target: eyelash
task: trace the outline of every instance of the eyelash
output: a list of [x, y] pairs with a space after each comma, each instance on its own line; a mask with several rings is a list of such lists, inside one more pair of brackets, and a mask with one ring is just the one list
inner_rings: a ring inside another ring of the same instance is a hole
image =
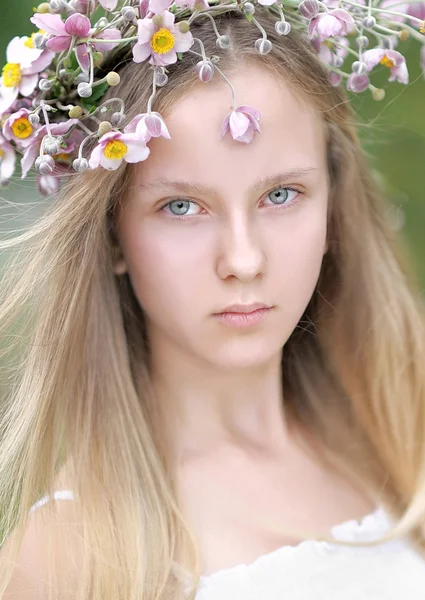
[[[289, 204], [273, 205], [269, 205], [274, 209], [281, 210], [285, 210], [293, 207], [298, 204], [302, 192], [298, 189], [288, 186], [281, 185], [274, 188], [266, 193], [264, 197], [266, 197], [272, 193], [283, 189], [298, 193], [297, 195]], [[181, 200], [186, 200], [192, 203], [197, 204], [197, 202], [189, 198], [181, 197], [177, 197], [163, 205], [158, 211], [161, 212], [172, 203]], [[182, 220], [189, 220], [194, 218], [199, 215], [176, 215], [168, 212], [169, 217], [173, 219]]]

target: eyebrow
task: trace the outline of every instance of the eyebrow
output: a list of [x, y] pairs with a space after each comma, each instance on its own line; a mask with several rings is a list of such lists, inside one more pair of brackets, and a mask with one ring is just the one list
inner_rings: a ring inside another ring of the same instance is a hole
[[[180, 192], [188, 194], [203, 194], [213, 196], [218, 196], [217, 190], [194, 181], [174, 180], [156, 180], [154, 181], [137, 185], [138, 188], [145, 191], [173, 189]], [[315, 167], [297, 167], [281, 173], [277, 173], [273, 175], [264, 177], [257, 181], [252, 187], [252, 191], [258, 191], [270, 186], [277, 186], [291, 180], [306, 176], [312, 172], [319, 170]]]

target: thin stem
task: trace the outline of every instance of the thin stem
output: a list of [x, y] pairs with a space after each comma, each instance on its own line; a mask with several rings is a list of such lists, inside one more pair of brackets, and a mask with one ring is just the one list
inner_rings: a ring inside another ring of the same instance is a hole
[[88, 140], [90, 140], [94, 137], [98, 135], [98, 134], [96, 131], [95, 133], [91, 132], [90, 133], [86, 138], [84, 138], [80, 145], [78, 153], [78, 157], [80, 160], [83, 156], [83, 150]]
[[116, 45], [133, 41], [138, 40], [138, 36], [130, 36], [132, 37], [123, 38], [120, 40], [103, 39], [97, 38], [88, 38], [86, 41], [98, 44], [99, 43], [113, 43]]
[[147, 113], [150, 114], [151, 114], [151, 108], [153, 100], [156, 94], [156, 69], [154, 69], [153, 81], [152, 86], [152, 90], [153, 90], [151, 95], [149, 98], [147, 108]]
[[193, 22], [197, 17], [201, 16], [205, 16], [209, 18], [212, 24], [215, 33], [218, 38], [221, 34], [219, 32], [215, 21], [213, 17], [207, 12], [195, 12], [189, 20], [189, 23]]
[[219, 69], [217, 65], [214, 65], [215, 68], [227, 83], [229, 86], [231, 90], [232, 96], [232, 102], [233, 110], [236, 110], [237, 107], [236, 102], [236, 97], [234, 88], [230, 81], [221, 70], [222, 69]]
[[40, 103], [40, 107], [43, 113], [43, 115], [45, 122], [46, 130], [48, 134], [49, 138], [50, 137], [52, 136], [50, 127], [50, 123], [48, 118], [47, 111], [45, 107], [44, 101], [41, 101]]
[[260, 31], [264, 40], [268, 39], [267, 38], [267, 36], [266, 32], [259, 22], [253, 16], [252, 21], [257, 27]]
[[198, 42], [199, 45], [201, 49], [201, 54], [204, 61], [207, 61], [208, 59], [206, 55], [204, 45], [200, 39], [198, 38], [193, 38], [194, 41]]

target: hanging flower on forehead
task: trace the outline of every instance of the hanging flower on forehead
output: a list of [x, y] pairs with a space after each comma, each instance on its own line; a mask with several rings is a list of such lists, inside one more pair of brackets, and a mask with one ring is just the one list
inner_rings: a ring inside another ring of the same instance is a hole
[[409, 80], [409, 75], [405, 59], [402, 54], [395, 50], [379, 48], [374, 48], [363, 53], [362, 58], [363, 61], [366, 65], [368, 70], [371, 71], [376, 65], [380, 64], [385, 66], [390, 69], [390, 73], [389, 81], [397, 81], [404, 84], [407, 84]]
[[2, 71], [2, 76], [0, 80], [0, 115], [10, 108], [17, 98], [20, 93], [23, 96], [30, 96], [34, 91], [38, 82], [38, 74], [50, 65], [54, 57], [54, 53], [44, 50], [36, 49], [31, 38], [25, 37], [14, 37], [7, 46], [6, 55], [7, 62]]
[[230, 132], [234, 140], [244, 143], [250, 143], [254, 136], [255, 132], [261, 133], [259, 125], [260, 115], [259, 111], [250, 106], [245, 105], [237, 108], [226, 116], [221, 129], [220, 135], [220, 139], [228, 132]]
[[164, 66], [177, 62], [177, 53], [184, 52], [190, 49], [193, 43], [193, 37], [189, 30], [182, 32], [179, 27], [174, 25], [175, 15], [166, 10], [152, 18], [138, 19], [138, 41], [133, 48], [133, 58], [136, 63], [142, 62], [149, 58], [150, 64]]
[[116, 170], [121, 164], [123, 160], [128, 163], [135, 163], [143, 161], [149, 156], [150, 151], [145, 142], [138, 134], [134, 133], [109, 132], [101, 137], [98, 144], [93, 150], [90, 157], [89, 164], [90, 168], [97, 168], [99, 165], [108, 170]]

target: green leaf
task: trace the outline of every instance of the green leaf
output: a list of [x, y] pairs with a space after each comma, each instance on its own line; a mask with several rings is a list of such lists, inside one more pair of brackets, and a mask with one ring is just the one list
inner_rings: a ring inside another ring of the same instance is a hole
[[93, 88], [93, 92], [91, 96], [87, 98], [82, 98], [81, 101], [82, 105], [88, 110], [97, 105], [101, 99], [105, 94], [109, 87], [108, 83], [106, 82]]
[[177, 53], [178, 59], [181, 60], [182, 60], [183, 56], [181, 52], [179, 53]]

